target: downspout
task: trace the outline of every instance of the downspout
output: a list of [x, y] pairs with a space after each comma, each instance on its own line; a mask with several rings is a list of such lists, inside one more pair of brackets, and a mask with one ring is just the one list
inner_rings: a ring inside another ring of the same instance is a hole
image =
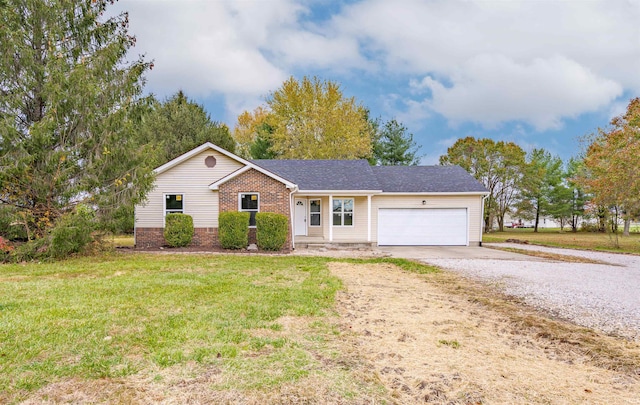
[[484, 196], [483, 195], [481, 205], [482, 203], [481, 214], [481, 220], [479, 245], [481, 248], [482, 244], [482, 240], [484, 232], [485, 222], [484, 216], [485, 212], [485, 201], [489, 195], [488, 194]]
[[291, 187], [290, 198], [290, 226], [291, 242], [291, 246], [292, 250], [295, 250], [295, 233], [294, 212], [294, 194], [297, 190], [298, 192], [298, 187], [296, 186], [292, 188]]

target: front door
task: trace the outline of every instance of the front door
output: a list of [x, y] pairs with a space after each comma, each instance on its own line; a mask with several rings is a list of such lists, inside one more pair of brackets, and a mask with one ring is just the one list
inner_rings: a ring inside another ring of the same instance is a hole
[[307, 235], [307, 209], [306, 200], [302, 199], [295, 199], [295, 212], [294, 210], [295, 217], [294, 224], [295, 222], [295, 235]]

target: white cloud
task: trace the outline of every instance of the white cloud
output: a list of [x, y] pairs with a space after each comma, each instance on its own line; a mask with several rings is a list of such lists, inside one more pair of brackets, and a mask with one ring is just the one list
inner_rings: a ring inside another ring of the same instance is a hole
[[575, 116], [605, 107], [622, 94], [622, 86], [611, 80], [597, 76], [583, 66], [564, 57], [558, 56], [547, 59], [536, 58], [529, 64], [519, 64], [504, 56], [496, 55], [482, 55], [474, 58], [457, 69], [452, 77], [453, 85], [449, 88], [428, 76], [422, 80], [421, 85], [429, 89], [433, 95], [429, 103], [431, 108], [453, 121], [474, 121], [490, 127], [505, 121], [520, 120], [530, 123], [540, 130], [560, 127], [562, 118]]
[[388, 71], [426, 78], [410, 81], [407, 91], [414, 95], [429, 90], [425, 104], [421, 98], [416, 101], [454, 121], [474, 121], [489, 125], [512, 120], [525, 120], [540, 129], [557, 128], [564, 118], [607, 107], [625, 88], [640, 93], [640, 30], [637, 22], [640, 18], [640, 3], [635, 1], [545, 2], [446, 1], [442, 2], [410, 0], [395, 1], [371, 0], [355, 3], [333, 21], [336, 29], [356, 37], [379, 58]]
[[162, 96], [170, 94], [181, 88], [191, 96], [204, 98], [216, 94], [224, 94], [229, 112], [236, 113], [239, 106], [254, 108], [268, 92], [277, 89], [289, 75], [292, 67], [298, 66], [329, 67], [342, 66], [343, 70], [355, 65], [363, 65], [367, 63], [359, 54], [357, 41], [352, 38], [334, 36], [309, 31], [300, 25], [299, 18], [308, 12], [306, 7], [293, 0], [271, 0], [267, 2], [247, 1], [161, 1], [122, 1], [115, 6], [130, 13], [130, 31], [138, 37], [135, 52], [144, 53], [154, 60], [154, 69], [149, 75], [148, 89]]
[[162, 95], [170, 94], [181, 88], [193, 97], [207, 97], [213, 94], [222, 94], [231, 99], [242, 97], [249, 99], [264, 95], [276, 88], [288, 77], [288, 72], [269, 60], [261, 51], [261, 47], [268, 43], [272, 31], [281, 24], [295, 23], [298, 13], [302, 12], [301, 7], [292, 2], [284, 0], [265, 3], [255, 2], [228, 2], [188, 1], [181, 2], [124, 1], [118, 6], [129, 11], [131, 24], [130, 31], [138, 37], [135, 51], [145, 53], [154, 60], [154, 69], [149, 75], [149, 90]]
[[418, 125], [437, 111], [453, 123], [473, 121], [489, 126], [516, 120], [530, 123], [540, 129], [560, 127], [563, 119], [591, 111], [608, 111], [622, 93], [640, 93], [640, 2], [620, 0], [577, 2], [490, 1], [366, 0], [331, 8], [335, 14], [316, 22], [312, 13], [314, 3], [297, 0], [244, 1], [222, 0], [217, 1], [197, 0], [183, 1], [122, 0], [114, 7], [130, 12], [131, 31], [139, 39], [133, 52], [143, 52], [155, 61], [155, 68], [149, 75], [148, 89], [163, 97], [183, 88], [191, 97], [204, 98], [223, 96], [229, 113], [237, 113], [239, 108], [252, 108], [270, 91], [275, 90], [292, 72], [349, 77], [365, 71], [378, 98], [387, 76], [406, 77], [407, 86], [388, 91], [402, 96], [393, 115]]

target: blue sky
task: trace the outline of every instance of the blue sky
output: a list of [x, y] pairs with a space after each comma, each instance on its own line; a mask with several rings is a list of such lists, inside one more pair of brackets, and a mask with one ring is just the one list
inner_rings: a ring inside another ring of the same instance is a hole
[[213, 119], [234, 127], [238, 113], [255, 108], [288, 77], [316, 76], [341, 83], [345, 96], [352, 96], [384, 120], [395, 118], [407, 126], [421, 148], [424, 164], [433, 164], [457, 138], [469, 136], [515, 141], [528, 151], [540, 146], [565, 159], [578, 154], [581, 148], [580, 138], [607, 125], [611, 118], [623, 112], [630, 98], [640, 96], [640, 1], [521, 1], [383, 0], [341, 1], [252, 0], [248, 1], [184, 0], [120, 0], [115, 9], [129, 11], [130, 32], [138, 38], [133, 54], [144, 54], [156, 65], [147, 77], [146, 90], [163, 99], [181, 89], [192, 99], [204, 106]]

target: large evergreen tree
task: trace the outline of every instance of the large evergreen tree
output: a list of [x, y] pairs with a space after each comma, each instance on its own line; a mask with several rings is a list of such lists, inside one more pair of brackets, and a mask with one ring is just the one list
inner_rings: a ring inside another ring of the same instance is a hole
[[112, 210], [122, 204], [142, 199], [152, 184], [150, 168], [145, 159], [146, 152], [137, 141], [134, 129], [142, 99], [143, 74], [151, 66], [141, 58], [128, 63], [126, 56], [136, 39], [128, 34], [128, 17], [126, 13], [107, 18], [105, 12], [110, 0], [4, 0], [0, 5], [0, 201], [17, 208], [36, 236], [42, 235], [65, 212], [73, 211], [78, 202], [87, 202], [106, 218]]
[[231, 136], [226, 125], [218, 122], [212, 121], [209, 115], [202, 106], [188, 99], [182, 91], [178, 91], [176, 94], [162, 102], [154, 100], [151, 110], [143, 116], [141, 128], [141, 138], [146, 142], [154, 145], [156, 150], [156, 165], [160, 165], [206, 142], [211, 142], [231, 152], [235, 152], [235, 142]]
[[519, 214], [526, 218], [532, 218], [534, 221], [534, 232], [538, 232], [539, 221], [541, 216], [550, 215], [555, 208], [552, 203], [552, 194], [561, 192], [558, 188], [561, 184], [563, 171], [562, 170], [562, 160], [558, 157], [554, 157], [547, 151], [543, 149], [533, 149], [524, 168], [524, 175], [521, 184], [521, 189], [518, 197], [519, 199], [517, 206]]
[[377, 120], [373, 122], [372, 126], [376, 129], [373, 139], [373, 143], [371, 163], [377, 165], [415, 165], [419, 164], [420, 158], [418, 152], [420, 148], [413, 139], [413, 134], [409, 133], [407, 128], [402, 124], [393, 119], [380, 126]]

